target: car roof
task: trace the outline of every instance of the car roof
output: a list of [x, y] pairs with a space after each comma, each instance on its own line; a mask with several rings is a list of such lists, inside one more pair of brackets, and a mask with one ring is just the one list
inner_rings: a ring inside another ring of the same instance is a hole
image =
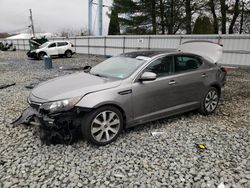
[[125, 57], [135, 58], [139, 56], [145, 57], [152, 58], [159, 55], [168, 55], [183, 54], [190, 55], [201, 56], [193, 53], [188, 53], [179, 51], [175, 49], [169, 49], [167, 50], [151, 50], [137, 51], [129, 52], [121, 54], [119, 55]]
[[158, 55], [167, 53], [176, 52], [176, 50], [172, 49], [168, 49], [170, 50], [149, 50], [137, 51], [129, 52], [121, 54], [119, 55], [121, 56], [133, 58], [135, 58], [139, 56], [149, 57], [150, 58]]
[[68, 44], [68, 41], [60, 40], [62, 41], [49, 41], [47, 42], [52, 43], [63, 42], [67, 42]]

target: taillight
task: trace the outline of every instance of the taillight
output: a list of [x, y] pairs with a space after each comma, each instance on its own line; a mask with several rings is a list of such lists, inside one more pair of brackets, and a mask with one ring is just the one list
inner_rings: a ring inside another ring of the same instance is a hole
[[224, 72], [227, 73], [229, 70], [229, 68], [227, 67], [223, 67], [219, 68]]

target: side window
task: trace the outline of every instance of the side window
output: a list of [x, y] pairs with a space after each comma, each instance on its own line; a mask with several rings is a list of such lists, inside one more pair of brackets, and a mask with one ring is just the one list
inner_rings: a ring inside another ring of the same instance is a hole
[[58, 47], [63, 46], [65, 46], [69, 43], [65, 42], [58, 42]]
[[56, 47], [56, 43], [53, 43], [49, 45], [48, 48]]
[[178, 55], [180, 56], [175, 56], [174, 68], [174, 72], [176, 73], [185, 71], [192, 70], [199, 68], [202, 64], [202, 62], [198, 57], [186, 55]]
[[156, 60], [149, 65], [149, 66], [144, 70], [148, 72], [152, 72], [158, 75], [156, 76], [158, 77], [162, 77], [170, 74], [171, 72], [173, 61], [173, 57], [171, 56], [165, 56], [167, 57], [163, 57]]

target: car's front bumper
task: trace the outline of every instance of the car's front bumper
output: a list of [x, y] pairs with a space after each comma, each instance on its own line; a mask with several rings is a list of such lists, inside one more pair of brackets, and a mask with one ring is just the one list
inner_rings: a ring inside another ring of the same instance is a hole
[[82, 116], [84, 115], [84, 112], [78, 109], [73, 109], [69, 111], [52, 114], [47, 114], [38, 112], [35, 108], [30, 107], [25, 109], [20, 117], [11, 124], [15, 125], [26, 124], [35, 125], [39, 126], [40, 130], [40, 137], [43, 142], [43, 143], [50, 144], [54, 144], [61, 143], [66, 144], [74, 142], [79, 136]]
[[31, 58], [38, 58], [38, 56], [36, 52], [34, 52], [28, 51], [27, 54], [28, 57]]

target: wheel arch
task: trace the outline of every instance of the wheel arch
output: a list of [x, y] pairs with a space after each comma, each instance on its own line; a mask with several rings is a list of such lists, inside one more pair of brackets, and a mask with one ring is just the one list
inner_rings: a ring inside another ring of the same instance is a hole
[[41, 51], [36, 54], [40, 54], [43, 53], [47, 55], [48, 54], [44, 51]]
[[212, 83], [210, 86], [210, 87], [214, 87], [215, 88], [219, 91], [219, 95], [221, 95], [221, 88], [220, 84], [216, 83]]
[[68, 50], [65, 50], [64, 54], [68, 51], [70, 51], [72, 53], [74, 52], [70, 49], [66, 49]]

